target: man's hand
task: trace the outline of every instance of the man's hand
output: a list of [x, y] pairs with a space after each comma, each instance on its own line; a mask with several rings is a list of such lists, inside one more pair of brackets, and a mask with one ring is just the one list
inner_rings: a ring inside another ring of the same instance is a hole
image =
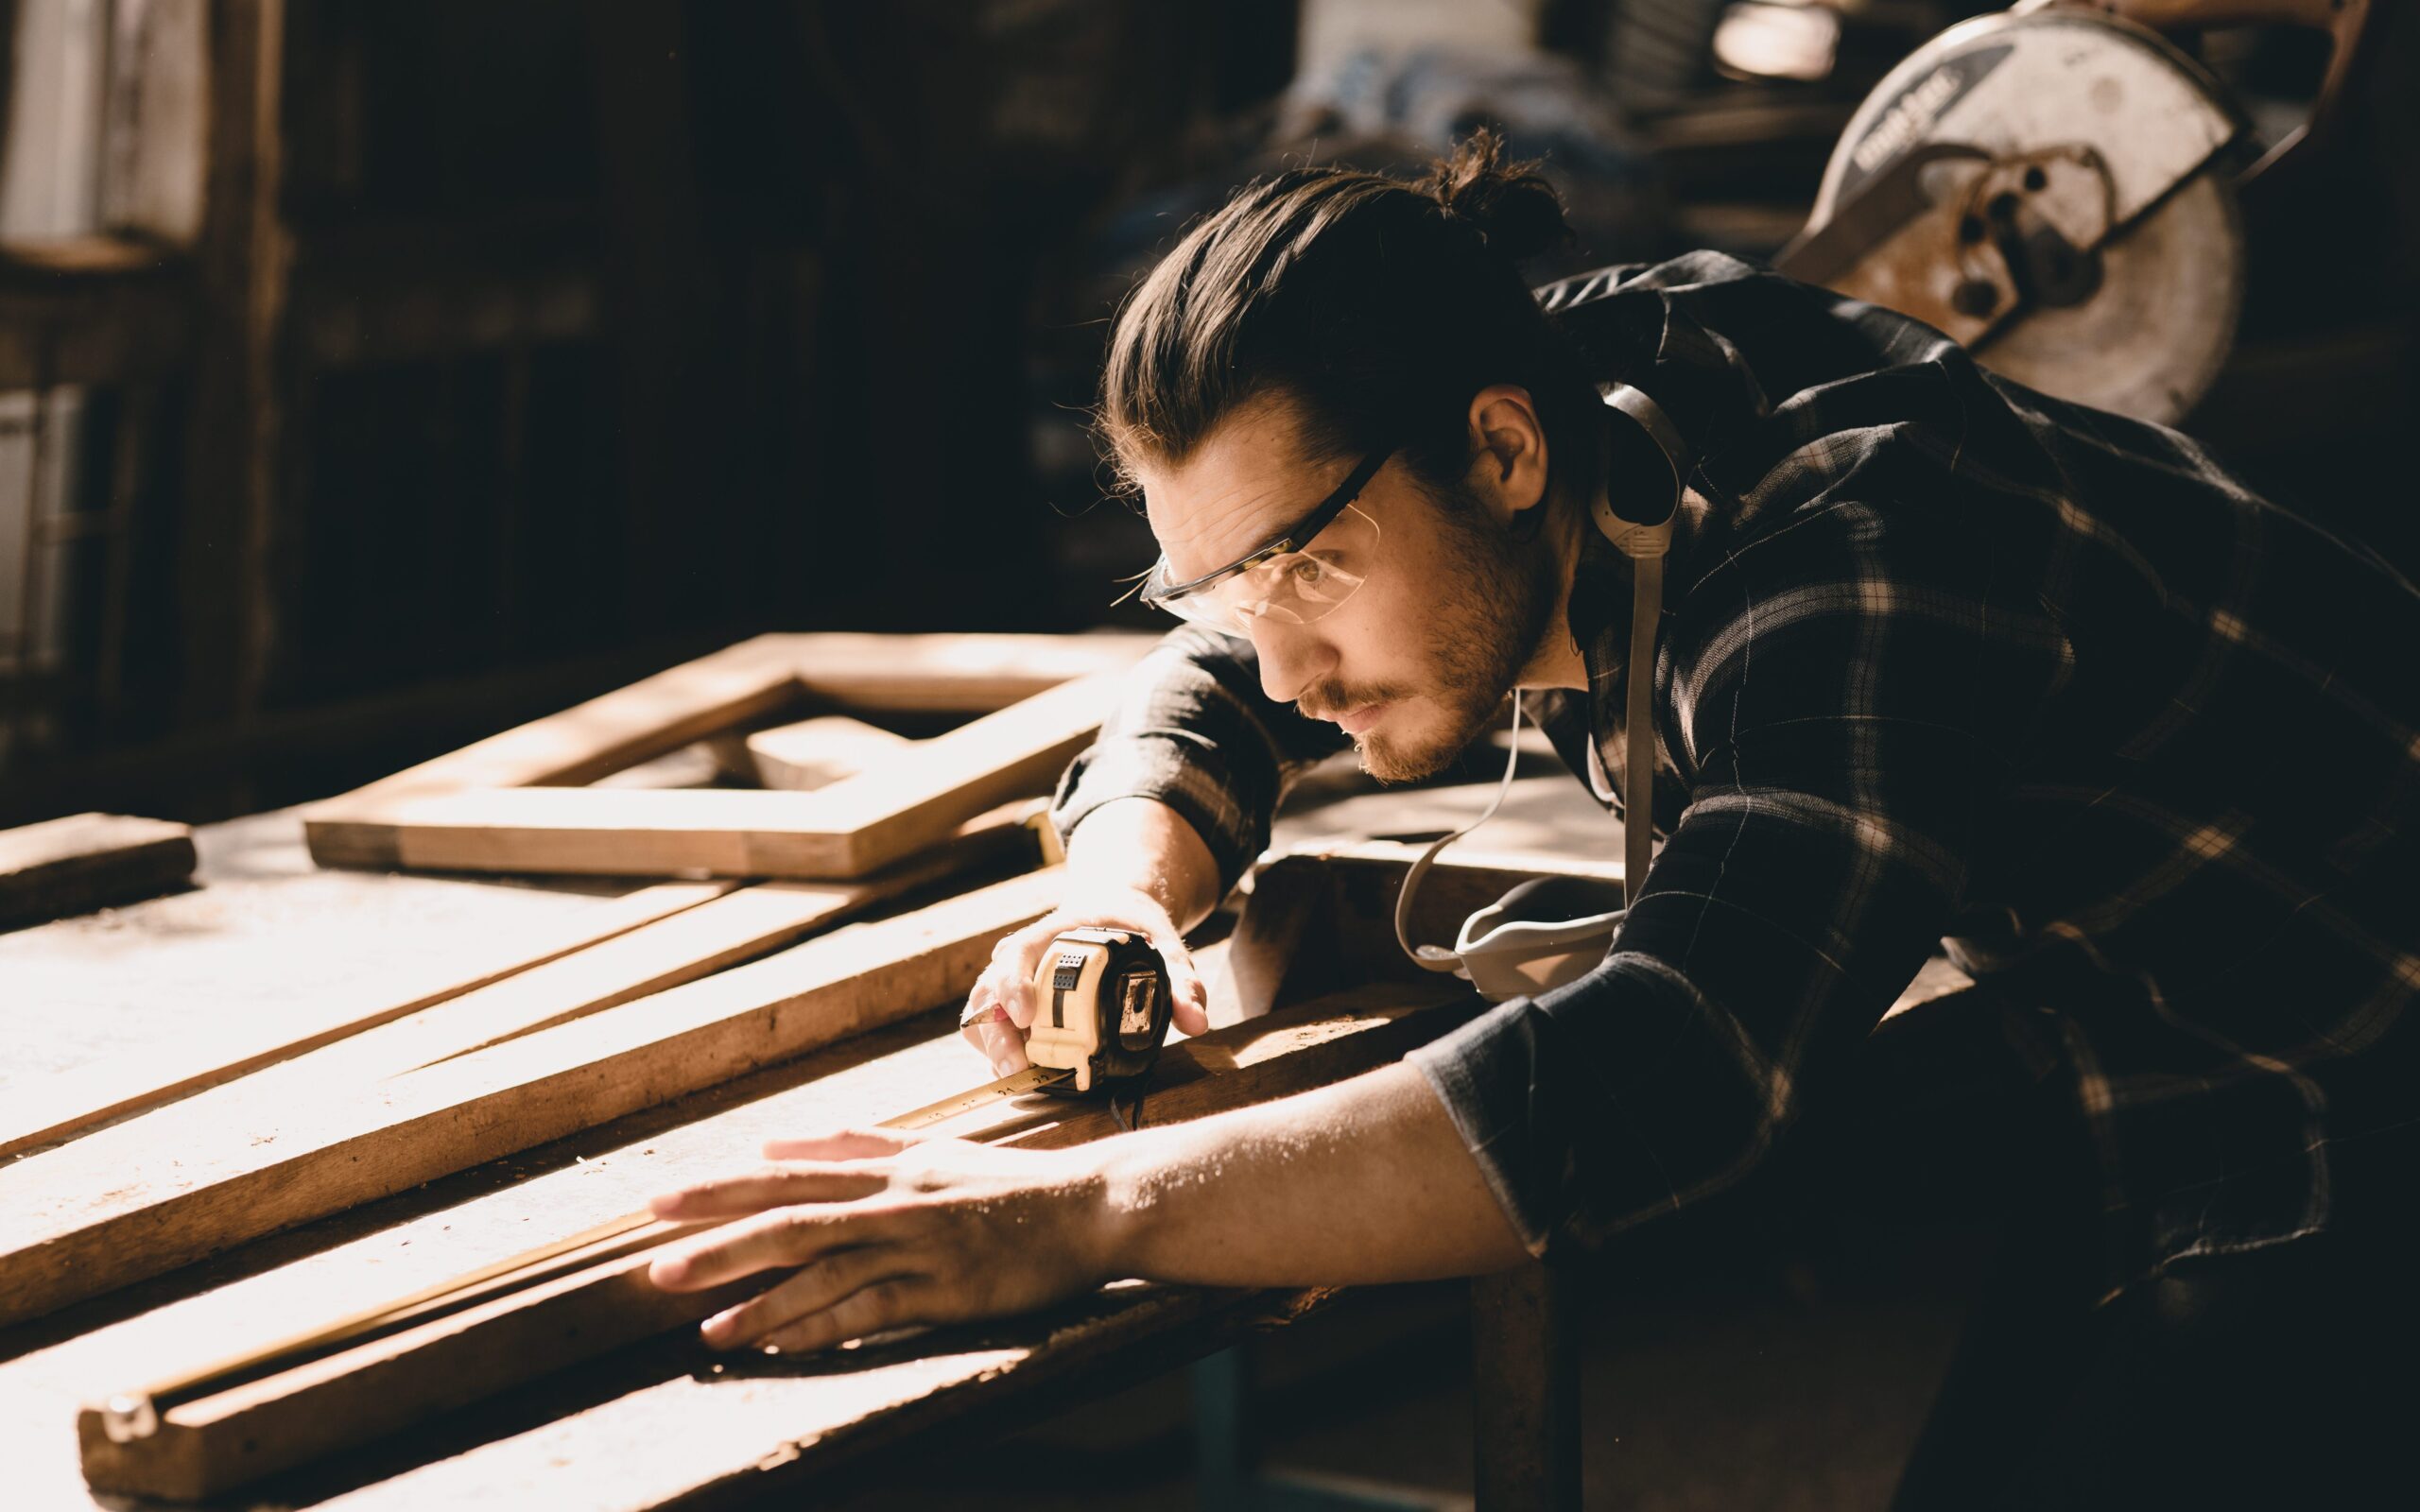
[[950, 1139], [915, 1143], [892, 1133], [861, 1130], [766, 1145], [769, 1166], [657, 1198], [652, 1211], [663, 1219], [730, 1221], [670, 1245], [649, 1268], [654, 1285], [690, 1292], [766, 1272], [769, 1289], [701, 1325], [708, 1345], [808, 1350], [908, 1325], [971, 1320], [1040, 1308], [1122, 1277], [1208, 1286], [1350, 1285], [1476, 1274], [1521, 1262], [1526, 1250], [1443, 1107], [1417, 1069], [1395, 1063], [1346, 1082], [1191, 1121], [1141, 1129], [1063, 1151], [1001, 1150]]
[[969, 996], [962, 1031], [1002, 1076], [1027, 1066], [1024, 1037], [1037, 1010], [1031, 983], [1049, 941], [1065, 929], [1087, 925], [1116, 927], [1142, 933], [1167, 962], [1174, 1000], [1173, 1024], [1188, 1036], [1206, 1030], [1207, 993], [1183, 940], [1183, 930], [1199, 923], [1216, 904], [1220, 888], [1217, 867], [1205, 843], [1182, 816], [1159, 800], [1136, 798], [1105, 803], [1083, 820], [1067, 839], [1067, 893], [1052, 914], [1001, 940]]
[[1025, 1312], [1091, 1289], [1106, 1281], [1115, 1205], [1105, 1203], [1098, 1160], [1083, 1150], [1050, 1152], [998, 1150], [960, 1141], [914, 1142], [884, 1131], [852, 1130], [822, 1138], [768, 1143], [766, 1167], [654, 1198], [654, 1214], [668, 1220], [734, 1219], [696, 1239], [670, 1246], [648, 1268], [652, 1283], [666, 1291], [701, 1291], [760, 1271], [793, 1271], [759, 1295], [706, 1320], [700, 1333], [710, 1347], [809, 1351], [903, 1326], [959, 1321]]
[[1207, 991], [1174, 920], [1155, 899], [1140, 890], [1098, 885], [1081, 888], [1042, 919], [999, 940], [989, 964], [970, 992], [961, 1031], [988, 1059], [996, 1074], [1006, 1076], [1028, 1065], [1022, 1032], [1031, 1026], [1039, 1004], [1032, 984], [1050, 942], [1064, 930], [1086, 925], [1124, 928], [1144, 935], [1167, 964], [1173, 1000], [1173, 1023], [1187, 1036], [1207, 1030]]

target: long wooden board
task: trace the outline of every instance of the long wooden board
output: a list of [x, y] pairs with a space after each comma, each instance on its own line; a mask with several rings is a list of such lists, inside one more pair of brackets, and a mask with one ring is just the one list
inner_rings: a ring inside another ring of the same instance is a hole
[[55, 918], [152, 896], [187, 880], [196, 868], [197, 853], [187, 826], [162, 820], [88, 812], [0, 832], [0, 928]]
[[853, 633], [799, 634], [780, 638], [802, 684], [815, 700], [863, 712], [978, 714], [997, 711], [1079, 678], [1131, 667], [1163, 639], [1149, 633], [1112, 632], [1071, 635], [942, 633], [920, 635]]
[[345, 864], [489, 871], [639, 875], [686, 872], [806, 879], [854, 879], [896, 863], [1003, 800], [1045, 791], [1069, 760], [1091, 741], [1125, 671], [1121, 669], [1078, 678], [929, 740], [911, 743], [874, 769], [808, 793], [724, 790], [623, 791], [567, 787], [485, 788], [357, 799], [308, 821], [315, 857], [343, 856]]
[[1055, 870], [1014, 879], [884, 920], [853, 925], [766, 958], [396, 1077], [370, 1093], [339, 1085], [316, 1101], [263, 1103], [239, 1080], [0, 1169], [0, 1327], [173, 1268], [216, 1251], [608, 1121], [963, 995], [999, 936], [1047, 911], [1062, 885]]
[[647, 886], [579, 917], [570, 930], [532, 943], [526, 958], [482, 963], [457, 980], [334, 1017], [317, 1014], [301, 1022], [282, 1014], [210, 1023], [153, 1041], [133, 1054], [111, 1057], [78, 1069], [10, 1089], [0, 1104], [0, 1160], [78, 1135], [110, 1121], [170, 1103], [273, 1064], [500, 983], [681, 914], [730, 892], [735, 884], [717, 881]]
[[[112, 1439], [102, 1407], [87, 1407], [78, 1421], [86, 1474], [96, 1490], [193, 1499], [213, 1494], [302, 1461], [367, 1441], [401, 1426], [712, 1313], [732, 1300], [735, 1289], [686, 1297], [655, 1293], [640, 1274], [648, 1255], [615, 1259], [571, 1276], [163, 1411], [155, 1433], [122, 1443]], [[1152, 1125], [1185, 1121], [1341, 1079], [1388, 1061], [1463, 1021], [1477, 1003], [1456, 985], [1435, 981], [1357, 989], [1170, 1046], [1145, 1109]], [[958, 1135], [1030, 1147], [1063, 1147], [1116, 1133], [1118, 1125], [1098, 1105], [1045, 1101], [1041, 1106], [983, 1109], [959, 1121]]]
[[339, 1084], [367, 1086], [479, 1051], [701, 978], [774, 952], [914, 891], [953, 879], [1029, 870], [1039, 862], [1036, 828], [1006, 810], [974, 823], [930, 852], [864, 881], [841, 884], [770, 883], [742, 887], [680, 914], [384, 1026], [259, 1076], [246, 1090], [252, 1106], [272, 1106], [283, 1097], [307, 1098], [315, 1089]]

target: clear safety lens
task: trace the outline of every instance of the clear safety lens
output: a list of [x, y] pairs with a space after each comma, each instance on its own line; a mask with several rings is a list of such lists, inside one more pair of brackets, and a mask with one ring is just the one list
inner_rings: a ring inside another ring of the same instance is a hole
[[1181, 596], [1162, 598], [1150, 590], [1165, 578], [1166, 562], [1155, 569], [1143, 596], [1184, 619], [1233, 634], [1249, 636], [1253, 621], [1262, 619], [1284, 624], [1307, 624], [1333, 612], [1362, 585], [1374, 566], [1380, 532], [1377, 524], [1357, 507], [1348, 506], [1303, 551], [1284, 553]]

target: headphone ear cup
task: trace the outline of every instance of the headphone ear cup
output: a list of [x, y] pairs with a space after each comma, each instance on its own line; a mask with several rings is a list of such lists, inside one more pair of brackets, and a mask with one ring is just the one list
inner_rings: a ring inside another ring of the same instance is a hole
[[1664, 554], [1678, 509], [1685, 479], [1692, 468], [1678, 432], [1656, 403], [1635, 387], [1617, 384], [1606, 388], [1602, 399], [1608, 412], [1606, 485], [1592, 505], [1592, 515], [1600, 533], [1620, 552], [1634, 558]]
[[1609, 486], [1605, 517], [1599, 520], [1599, 528], [1619, 544], [1616, 529], [1627, 531], [1640, 525], [1658, 525], [1670, 518], [1678, 507], [1678, 488], [1673, 461], [1644, 425], [1627, 412], [1613, 409], [1609, 416], [1606, 478], [1625, 481], [1624, 496], [1616, 500]]

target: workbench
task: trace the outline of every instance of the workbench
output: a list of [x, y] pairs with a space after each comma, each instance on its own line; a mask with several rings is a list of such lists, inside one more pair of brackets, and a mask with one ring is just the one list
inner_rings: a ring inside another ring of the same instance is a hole
[[[402, 1434], [372, 1448], [264, 1481], [225, 1505], [651, 1507], [750, 1503], [843, 1476], [861, 1484], [891, 1457], [976, 1443], [1316, 1313], [1333, 1298], [1321, 1292], [1225, 1292], [1128, 1282], [1040, 1315], [798, 1358], [709, 1354], [686, 1330]], [[72, 1419], [77, 1404], [278, 1332], [378, 1301], [641, 1206], [650, 1194], [752, 1161], [761, 1139], [882, 1118], [981, 1076], [946, 1006], [575, 1136], [326, 1218], [0, 1332], [0, 1429], [11, 1507], [95, 1506], [78, 1469]], [[502, 880], [320, 870], [302, 853], [299, 820], [282, 813], [201, 829], [198, 889], [0, 936], [0, 1099], [42, 1077], [201, 1026], [302, 1002], [394, 999], [416, 981], [474, 972], [484, 952], [501, 960], [624, 898], [638, 885], [607, 880]], [[1479, 1288], [1491, 1319], [1478, 1369], [1506, 1377], [1478, 1397], [1496, 1417], [1480, 1440], [1503, 1486], [1577, 1484], [1540, 1457], [1563, 1452], [1576, 1414], [1550, 1287], [1518, 1273]], [[1475, 815], [1493, 784], [1379, 795], [1345, 781], [1311, 796], [1334, 800], [1287, 820], [1279, 837], [1427, 834]], [[1543, 770], [1517, 782], [1515, 800], [1484, 838], [1490, 846], [1618, 855], [1619, 832], [1564, 774]], [[1215, 1022], [1236, 1011], [1210, 954]]]

